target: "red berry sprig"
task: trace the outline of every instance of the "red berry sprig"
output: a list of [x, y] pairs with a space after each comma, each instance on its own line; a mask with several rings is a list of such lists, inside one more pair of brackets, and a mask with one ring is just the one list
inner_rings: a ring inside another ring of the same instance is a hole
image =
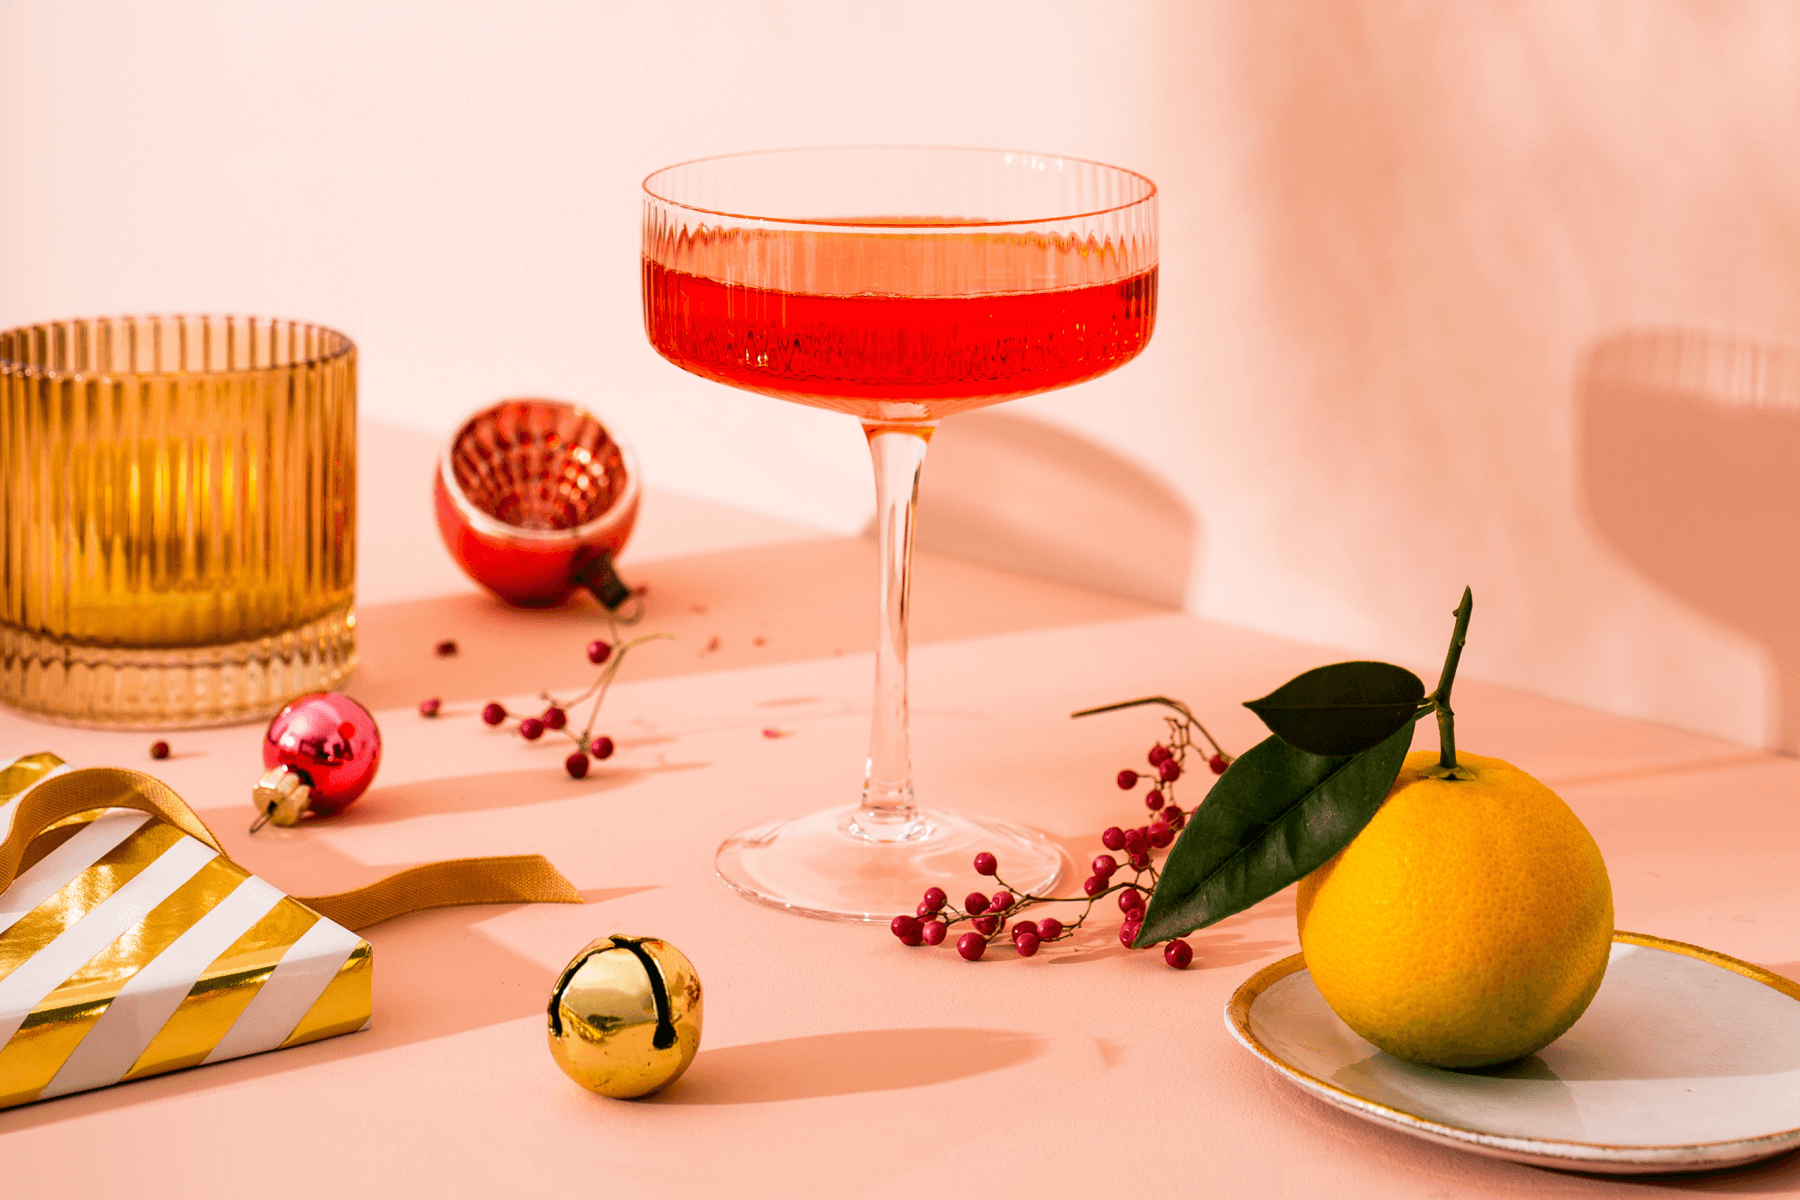
[[[588, 662], [602, 668], [595, 682], [573, 699], [561, 701], [546, 691], [539, 694], [548, 706], [537, 716], [515, 716], [498, 702], [486, 703], [480, 717], [489, 726], [500, 726], [516, 720], [515, 732], [526, 741], [538, 741], [547, 732], [560, 733], [575, 743], [575, 750], [564, 759], [564, 769], [571, 778], [584, 779], [590, 768], [590, 760], [606, 760], [616, 751], [613, 739], [607, 736], [594, 736], [593, 729], [605, 697], [630, 650], [648, 641], [675, 638], [671, 633], [657, 633], [637, 637], [622, 643], [601, 639], [590, 641], [584, 649]], [[568, 711], [591, 697], [593, 701], [585, 726], [579, 733], [569, 730]]]
[[[1099, 839], [1107, 852], [1094, 857], [1080, 897], [1041, 896], [1009, 887], [1000, 875], [997, 856], [983, 850], [972, 863], [977, 874], [994, 878], [1002, 887], [991, 895], [972, 891], [957, 908], [941, 887], [927, 887], [914, 914], [894, 917], [889, 929], [905, 946], [940, 945], [948, 938], [950, 927], [966, 922], [973, 927], [955, 940], [956, 952], [967, 961], [981, 960], [990, 945], [1005, 936], [1021, 958], [1034, 957], [1044, 945], [1073, 938], [1104, 898], [1115, 895], [1123, 920], [1119, 933], [1120, 943], [1130, 949], [1140, 930], [1147, 897], [1160, 879], [1152, 855], [1169, 846], [1186, 822], [1187, 812], [1174, 801], [1188, 751], [1201, 753], [1214, 775], [1223, 774], [1232, 760], [1185, 706], [1162, 700], [1179, 714], [1168, 718], [1169, 738], [1152, 746], [1148, 755], [1151, 772], [1124, 769], [1114, 779], [1120, 790], [1134, 790], [1140, 778], [1155, 781], [1144, 800], [1153, 820], [1136, 828], [1108, 827]], [[1051, 903], [1083, 905], [1071, 922], [1048, 916], [1035, 921], [1018, 919], [1026, 909]], [[1183, 970], [1193, 962], [1193, 948], [1184, 939], [1163, 942], [1163, 958], [1170, 967]], [[1209, 754], [1195, 742], [1196, 733], [1210, 748]], [[1123, 867], [1115, 854], [1125, 855]]]

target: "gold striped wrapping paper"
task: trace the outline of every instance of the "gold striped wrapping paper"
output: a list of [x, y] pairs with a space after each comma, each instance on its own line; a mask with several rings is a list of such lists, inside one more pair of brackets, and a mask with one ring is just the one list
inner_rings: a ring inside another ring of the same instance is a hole
[[[582, 902], [574, 887], [539, 856], [461, 860], [413, 868], [363, 889], [309, 901], [290, 897], [225, 858], [210, 832], [174, 793], [147, 776], [105, 768], [74, 772], [53, 754], [0, 761], [0, 1065], [0, 1108], [249, 1054], [292, 1046], [367, 1028], [372, 1012], [372, 949], [345, 924], [361, 927], [417, 909], [448, 904], [531, 901]], [[86, 792], [134, 807], [87, 807]]]
[[[39, 836], [0, 904], [0, 1108], [164, 1072], [318, 1040], [366, 1028], [372, 1013], [372, 949], [366, 941], [261, 881], [196, 839], [142, 811], [111, 809], [83, 814]], [[0, 769], [0, 822], [6, 828], [31, 787], [70, 769], [52, 755], [31, 755]]]

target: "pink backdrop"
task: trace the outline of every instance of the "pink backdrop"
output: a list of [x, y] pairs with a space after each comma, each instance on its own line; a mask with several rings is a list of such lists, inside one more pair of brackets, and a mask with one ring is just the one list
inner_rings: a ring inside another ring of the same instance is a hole
[[832, 3], [168, 3], [126, 8], [79, 0], [0, 0], [0, 324], [121, 310], [236, 310], [300, 316], [340, 326], [361, 344], [364, 414], [436, 432], [498, 395], [539, 392], [589, 401], [636, 441], [654, 484], [828, 529], [856, 530], [871, 508], [859, 437], [848, 420], [726, 392], [670, 369], [643, 343], [637, 309], [637, 180], [683, 157], [763, 146], [860, 140], [1020, 145], [1115, 161], [1150, 173], [1165, 189], [1162, 326], [1149, 353], [1115, 377], [947, 427], [929, 470], [922, 543], [1432, 670], [1462, 584], [1480, 598], [1468, 674], [1758, 745], [1800, 749], [1797, 487], [1782, 470], [1800, 446], [1800, 367], [1780, 339], [1800, 336], [1799, 10], [1786, 3], [1024, 3], [849, 6]]

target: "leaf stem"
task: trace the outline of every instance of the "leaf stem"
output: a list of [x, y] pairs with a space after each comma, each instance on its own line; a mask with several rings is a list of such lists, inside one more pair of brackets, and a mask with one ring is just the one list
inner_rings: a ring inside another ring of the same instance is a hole
[[1454, 729], [1454, 714], [1451, 704], [1451, 693], [1472, 610], [1472, 589], [1465, 587], [1465, 592], [1455, 613], [1456, 621], [1438, 686], [1431, 698], [1436, 707], [1440, 741], [1440, 761], [1428, 774], [1437, 778], [1465, 780], [1472, 778], [1471, 774], [1457, 764]]

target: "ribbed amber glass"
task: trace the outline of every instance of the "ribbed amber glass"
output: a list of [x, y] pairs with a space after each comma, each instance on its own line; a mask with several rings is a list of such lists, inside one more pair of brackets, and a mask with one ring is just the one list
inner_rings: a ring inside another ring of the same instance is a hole
[[221, 316], [150, 316], [52, 322], [0, 333], [0, 700], [48, 717], [80, 724], [155, 727], [226, 723], [268, 715], [296, 693], [336, 686], [354, 666], [356, 350], [343, 334], [300, 322]]

